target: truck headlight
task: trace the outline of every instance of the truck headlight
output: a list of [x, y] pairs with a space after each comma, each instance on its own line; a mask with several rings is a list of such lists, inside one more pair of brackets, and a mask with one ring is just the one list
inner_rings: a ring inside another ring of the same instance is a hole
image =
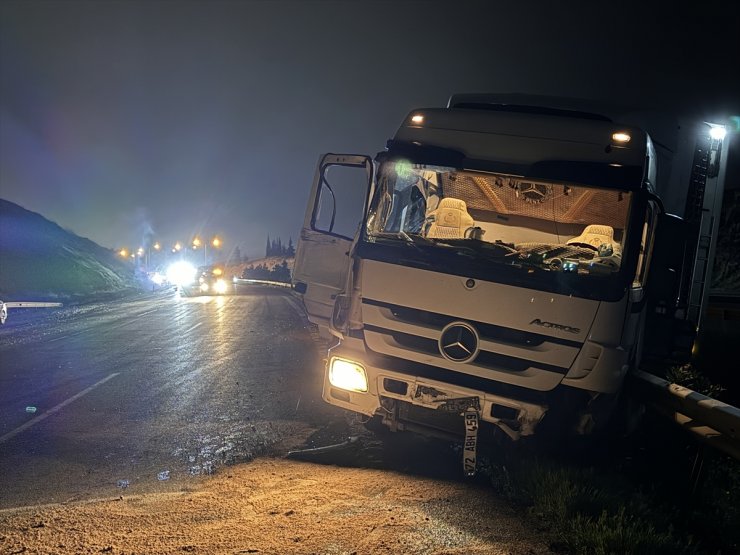
[[363, 366], [357, 363], [347, 360], [339, 358], [332, 358], [330, 362], [329, 373], [329, 382], [335, 387], [346, 390], [360, 392], [368, 392], [368, 384], [366, 372]]

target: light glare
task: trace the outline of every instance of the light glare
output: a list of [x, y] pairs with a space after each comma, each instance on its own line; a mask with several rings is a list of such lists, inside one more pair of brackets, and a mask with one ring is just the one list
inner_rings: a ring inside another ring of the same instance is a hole
[[421, 114], [416, 114], [411, 117], [411, 121], [416, 124], [420, 124], [424, 122], [424, 116]]
[[195, 280], [196, 270], [193, 265], [185, 261], [178, 261], [169, 266], [167, 273], [167, 280], [171, 283], [180, 286], [191, 283]]
[[711, 138], [714, 140], [722, 141], [726, 137], [727, 129], [722, 125], [711, 125], [709, 133]]
[[621, 143], [627, 143], [631, 140], [631, 136], [628, 133], [624, 132], [615, 132], [612, 136], [613, 141]]
[[227, 285], [226, 281], [222, 279], [218, 279], [215, 283], [214, 286], [214, 290], [219, 294], [225, 294], [227, 291]]
[[337, 358], [332, 358], [329, 374], [329, 380], [332, 385], [338, 388], [351, 391], [362, 392], [367, 392], [368, 388], [367, 377], [364, 369], [361, 365], [345, 360]]

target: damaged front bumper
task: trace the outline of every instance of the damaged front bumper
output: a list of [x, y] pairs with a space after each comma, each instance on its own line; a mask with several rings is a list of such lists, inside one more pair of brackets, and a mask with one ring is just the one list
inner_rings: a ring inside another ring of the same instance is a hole
[[[361, 340], [348, 338], [330, 350], [324, 380], [323, 397], [326, 402], [370, 417], [377, 416], [391, 429], [430, 432], [446, 435], [464, 436], [466, 432], [464, 415], [467, 410], [473, 408], [482, 422], [486, 422], [499, 428], [512, 440], [531, 435], [548, 410], [548, 404], [521, 400], [481, 390], [443, 382], [384, 367], [368, 356]], [[362, 392], [356, 387], [349, 389], [337, 386], [340, 382], [330, 379], [335, 361], [352, 361], [365, 370], [366, 386]]]

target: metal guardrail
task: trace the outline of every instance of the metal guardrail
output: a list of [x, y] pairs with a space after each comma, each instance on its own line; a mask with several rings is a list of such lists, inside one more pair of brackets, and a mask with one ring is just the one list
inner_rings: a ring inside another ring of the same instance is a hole
[[63, 303], [55, 302], [46, 302], [24, 301], [14, 301], [4, 302], [0, 299], [0, 324], [4, 324], [8, 316], [8, 310], [11, 308], [38, 308], [57, 307], [61, 307]]
[[233, 278], [233, 283], [236, 284], [247, 285], [251, 284], [262, 285], [274, 286], [281, 287], [290, 288], [293, 286], [289, 283], [267, 280], [249, 279], [237, 278]]
[[740, 461], [740, 409], [643, 371], [638, 370], [632, 374], [647, 396], [647, 401], [654, 410], [670, 419], [690, 433], [709, 445], [722, 451]]

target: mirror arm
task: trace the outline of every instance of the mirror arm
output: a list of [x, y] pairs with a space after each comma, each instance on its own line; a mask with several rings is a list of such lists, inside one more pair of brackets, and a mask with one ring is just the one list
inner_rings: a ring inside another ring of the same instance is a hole
[[664, 205], [660, 197], [655, 194], [655, 193], [648, 191], [648, 199], [654, 201], [657, 205], [659, 209], [662, 213], [666, 213], [664, 206]]

